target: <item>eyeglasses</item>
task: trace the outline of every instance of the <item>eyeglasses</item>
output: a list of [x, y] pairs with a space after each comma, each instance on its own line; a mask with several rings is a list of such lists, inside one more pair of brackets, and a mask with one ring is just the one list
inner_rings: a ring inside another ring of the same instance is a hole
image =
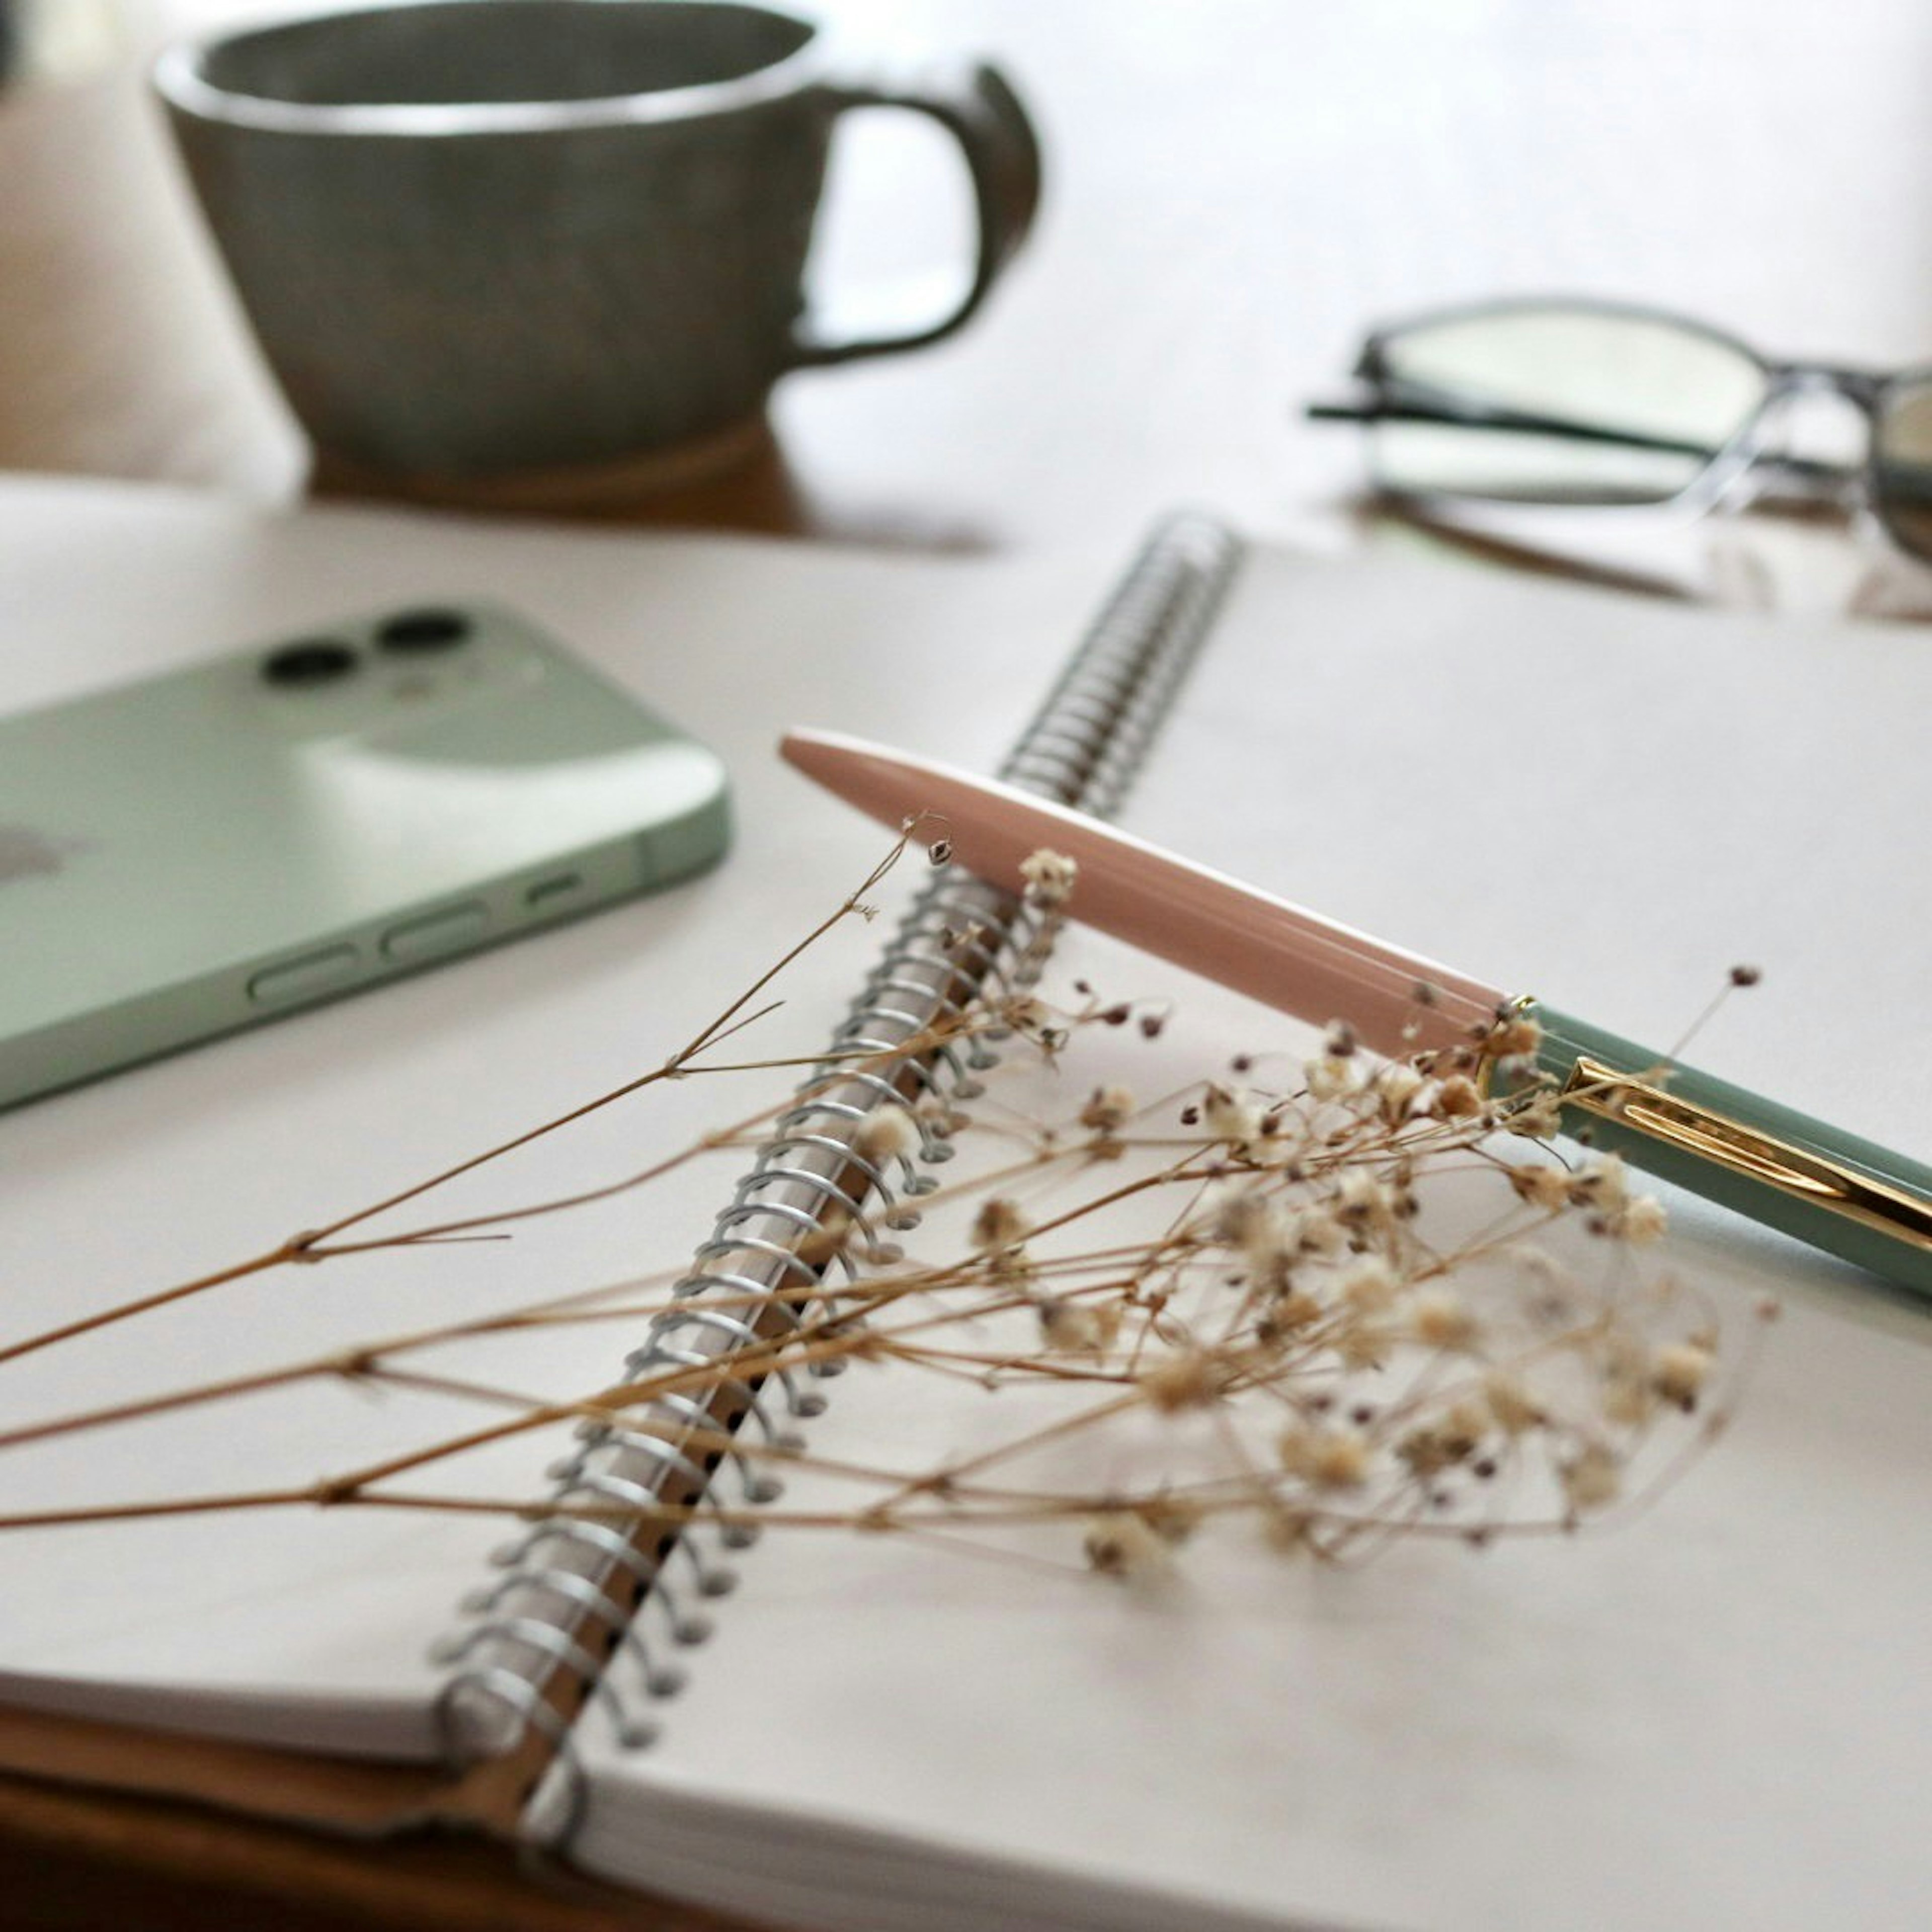
[[[1708, 510], [1749, 483], [1869, 508], [1903, 549], [1932, 560], [1932, 365], [1883, 374], [1828, 364], [1770, 361], [1730, 336], [1694, 321], [1638, 307], [1582, 300], [1519, 300], [1454, 309], [1372, 333], [1353, 370], [1367, 392], [1359, 402], [1311, 405], [1310, 418], [1365, 424], [1376, 487], [1396, 498], [1596, 506], [1669, 504]], [[1862, 414], [1868, 430], [1865, 461], [1850, 467], [1778, 452], [1769, 440], [1780, 404], [1816, 392], [1838, 394]]]

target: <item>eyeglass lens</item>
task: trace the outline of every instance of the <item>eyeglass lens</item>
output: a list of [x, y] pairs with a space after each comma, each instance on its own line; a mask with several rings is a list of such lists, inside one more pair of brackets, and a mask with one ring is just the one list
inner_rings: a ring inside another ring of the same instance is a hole
[[[1749, 422], [1768, 392], [1766, 370], [1746, 350], [1693, 326], [1636, 314], [1552, 304], [1450, 316], [1389, 333], [1379, 341], [1378, 405], [1370, 430], [1373, 472], [1380, 486], [1400, 494], [1440, 494], [1528, 502], [1617, 506], [1660, 502], [1680, 494]], [[1911, 446], [1932, 463], [1932, 388], [1911, 415]], [[1922, 517], [1932, 536], [1932, 471], [1928, 473]]]
[[1900, 545], [1922, 556], [1932, 557], [1932, 379], [1907, 379], [1887, 386], [1874, 427], [1873, 474], [1874, 506]]

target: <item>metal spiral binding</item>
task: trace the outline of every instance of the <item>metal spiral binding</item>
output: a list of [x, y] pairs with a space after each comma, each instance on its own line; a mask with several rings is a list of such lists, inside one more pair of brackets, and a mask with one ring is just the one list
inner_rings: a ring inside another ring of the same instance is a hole
[[[773, 1340], [836, 1312], [833, 1264], [850, 1277], [850, 1246], [877, 1254], [886, 1231], [916, 1218], [910, 1203], [938, 1184], [927, 1169], [951, 1156], [949, 1121], [998, 1057], [981, 1030], [932, 1048], [928, 1030], [961, 1016], [968, 1000], [1017, 992], [1036, 976], [1052, 926], [1009, 892], [943, 874], [922, 891], [867, 978], [822, 1064], [762, 1147], [623, 1373], [632, 1382], [716, 1366], [697, 1394], [658, 1395], [623, 1418], [585, 1426], [576, 1450], [553, 1471], [552, 1515], [496, 1557], [505, 1574], [464, 1606], [475, 1620], [442, 1649], [455, 1669], [444, 1692], [445, 1727], [459, 1760], [494, 1754], [534, 1725], [554, 1750], [545, 1812], [551, 1837], [568, 1838], [584, 1795], [569, 1723], [586, 1696], [604, 1702], [627, 1745], [652, 1736], [590, 1646], [630, 1659], [647, 1698], [669, 1695], [680, 1678], [646, 1632], [648, 1609], [674, 1646], [700, 1641], [709, 1625], [689, 1601], [725, 1594], [736, 1579], [707, 1545], [742, 1547], [752, 1539], [742, 1509], [774, 1498], [780, 1484], [746, 1455], [716, 1445], [748, 1424], [776, 1444], [796, 1439], [786, 1424], [817, 1413], [824, 1398], [767, 1360]], [[1211, 518], [1184, 514], [1157, 530], [1000, 770], [1006, 781], [1097, 814], [1116, 808], [1203, 638], [1239, 555], [1237, 540]], [[905, 1108], [920, 1138], [914, 1153], [874, 1160], [855, 1144], [868, 1119], [887, 1104]], [[729, 1523], [666, 1530], [657, 1511], [727, 1511], [726, 1466], [735, 1486]], [[823, 1262], [800, 1252], [835, 1214], [850, 1233]], [[628, 1510], [640, 1527], [616, 1526]]]

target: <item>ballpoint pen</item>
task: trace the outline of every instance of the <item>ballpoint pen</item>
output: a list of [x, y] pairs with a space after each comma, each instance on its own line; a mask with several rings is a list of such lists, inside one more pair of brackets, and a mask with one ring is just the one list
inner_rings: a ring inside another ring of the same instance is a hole
[[961, 864], [988, 883], [1017, 886], [1022, 862], [1042, 848], [1066, 854], [1078, 867], [1070, 915], [1282, 1010], [1317, 1024], [1345, 1018], [1370, 1049], [1388, 1056], [1469, 1044], [1504, 1017], [1521, 1016], [1538, 1023], [1534, 1068], [1556, 1091], [1566, 1128], [1660, 1176], [1919, 1293], [1932, 1295], [1932, 1168], [1619, 1037], [1537, 1000], [1511, 994], [1191, 862], [1100, 821], [1002, 784], [835, 734], [795, 730], [782, 740], [782, 754], [804, 774], [871, 816], [895, 826], [929, 813]]

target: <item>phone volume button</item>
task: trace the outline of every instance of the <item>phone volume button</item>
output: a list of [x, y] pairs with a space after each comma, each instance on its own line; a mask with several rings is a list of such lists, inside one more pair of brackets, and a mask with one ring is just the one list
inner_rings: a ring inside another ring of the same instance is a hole
[[352, 944], [341, 944], [264, 968], [254, 974], [248, 982], [248, 996], [252, 1003], [263, 1005], [284, 1004], [320, 996], [350, 983], [356, 976], [360, 964], [358, 952]]
[[381, 940], [381, 950], [386, 958], [400, 962], [419, 960], [460, 950], [479, 941], [489, 923], [487, 909], [480, 901], [472, 901], [405, 922], [387, 931]]

